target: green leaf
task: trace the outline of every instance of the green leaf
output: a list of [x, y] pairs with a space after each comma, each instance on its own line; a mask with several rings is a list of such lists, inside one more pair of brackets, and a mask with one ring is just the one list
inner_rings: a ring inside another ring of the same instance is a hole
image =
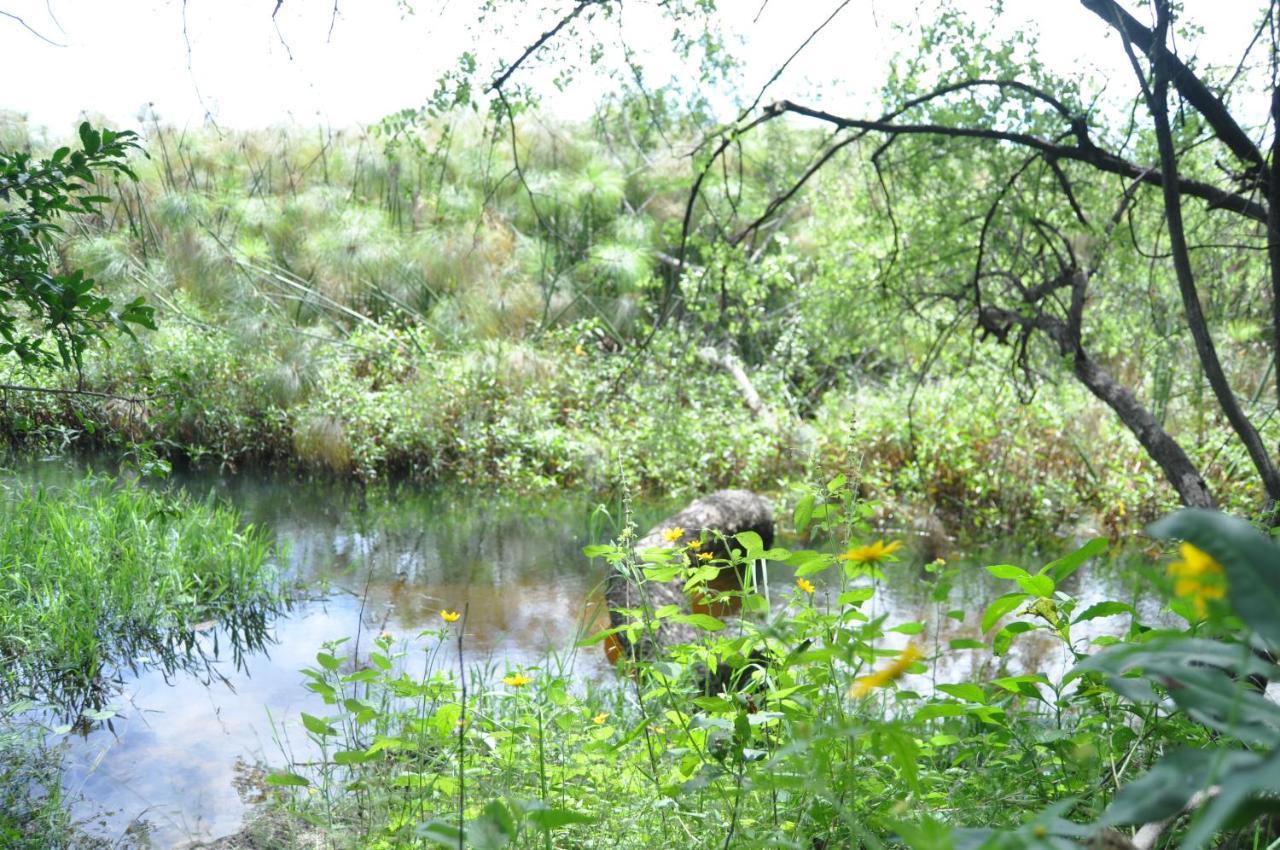
[[1280, 647], [1280, 550], [1274, 543], [1244, 520], [1214, 511], [1189, 508], [1177, 512], [1153, 524], [1148, 530], [1154, 536], [1162, 538], [1178, 538], [1189, 542], [1206, 552], [1222, 565], [1227, 577], [1227, 597], [1235, 613], [1258, 634], [1275, 646]]
[[517, 834], [517, 826], [513, 816], [505, 804], [498, 800], [493, 800], [487, 804], [481, 814], [466, 824], [466, 844], [478, 850], [500, 850], [508, 845]]
[[960, 683], [958, 684], [944, 684], [936, 686], [936, 690], [965, 701], [984, 704], [988, 701], [983, 687], [973, 683]]
[[426, 840], [438, 846], [448, 848], [459, 848], [461, 835], [456, 825], [438, 820], [434, 820], [425, 824], [420, 824], [415, 827], [414, 832], [417, 836]]
[[1040, 573], [1051, 577], [1055, 584], [1059, 584], [1078, 569], [1086, 561], [1107, 551], [1109, 544], [1108, 538], [1100, 537], [1089, 541], [1078, 549], [1062, 558], [1052, 562], [1041, 569]]
[[1054, 592], [1056, 585], [1052, 579], [1044, 575], [1033, 576], [1022, 568], [1012, 565], [995, 565], [987, 567], [988, 572], [999, 578], [1015, 581], [1028, 594], [1043, 598], [1050, 597]]
[[707, 614], [695, 613], [693, 614], [684, 614], [672, 617], [673, 621], [687, 624], [706, 631], [717, 631], [725, 628], [725, 623], [718, 619]]
[[816, 497], [810, 493], [802, 497], [796, 507], [794, 514], [794, 524], [797, 534], [803, 534], [807, 529], [811, 520]]
[[274, 786], [288, 786], [303, 787], [310, 786], [310, 781], [306, 778], [293, 773], [283, 772], [266, 775], [264, 780], [266, 784]]
[[982, 641], [970, 638], [957, 638], [949, 641], [949, 648], [954, 649], [986, 649], [986, 644]]
[[301, 717], [303, 724], [307, 731], [323, 736], [332, 736], [337, 734], [337, 730], [326, 721], [322, 719], [306, 713], [302, 713]]
[[916, 635], [923, 632], [925, 625], [922, 621], [902, 623], [886, 630], [892, 632], [908, 635]]
[[1260, 755], [1241, 751], [1179, 749], [1167, 754], [1145, 774], [1123, 786], [1103, 815], [1101, 823], [1108, 826], [1138, 825], [1166, 819], [1180, 813], [1194, 794], [1205, 789], [1237, 771], [1255, 766], [1262, 760]]
[[788, 565], [795, 567], [795, 576], [798, 578], [824, 571], [835, 563], [834, 556], [809, 550], [799, 550], [792, 553], [785, 561]]
[[625, 625], [604, 629], [581, 639], [576, 643], [576, 647], [586, 647], [594, 645], [601, 642], [611, 635], [624, 631], [628, 627]]
[[371, 760], [376, 757], [362, 750], [350, 750], [348, 751], [336, 751], [333, 755], [333, 760], [335, 764], [342, 765], [349, 765], [360, 764]]
[[1115, 601], [1104, 601], [1092, 605], [1071, 621], [1075, 623], [1080, 623], [1098, 618], [1120, 614], [1128, 614], [1136, 616], [1136, 612], [1132, 605]]
[[561, 808], [541, 808], [530, 811], [525, 818], [536, 827], [547, 831], [574, 824], [586, 824], [595, 822], [595, 818], [588, 815]]
[[1280, 792], [1280, 751], [1272, 751], [1263, 762], [1250, 767], [1221, 773], [1220, 793], [1208, 803], [1192, 823], [1181, 841], [1180, 850], [1199, 850], [1237, 814], [1249, 801], [1262, 799], [1269, 803], [1268, 808], [1273, 812], [1280, 807], [1280, 802], [1275, 799]]
[[759, 534], [753, 531], [744, 531], [735, 535], [735, 539], [743, 545], [747, 558], [752, 559], [758, 556], [764, 549], [763, 541]]
[[983, 613], [980, 623], [980, 628], [983, 633], [989, 632], [999, 620], [1019, 606], [1028, 596], [1024, 593], [1011, 593], [998, 598], [991, 603]]

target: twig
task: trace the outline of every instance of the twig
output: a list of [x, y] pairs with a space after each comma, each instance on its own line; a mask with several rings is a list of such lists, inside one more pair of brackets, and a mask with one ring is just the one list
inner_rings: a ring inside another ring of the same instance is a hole
[[21, 26], [40, 39], [53, 46], [60, 47], [66, 47], [67, 45], [55, 41], [45, 36], [25, 22], [25, 20], [17, 15], [6, 11], [0, 10], [0, 16], [6, 17], [15, 21]]
[[86, 396], [103, 398], [139, 404], [162, 397], [160, 395], [140, 396], [127, 396], [109, 392], [83, 389], [61, 388], [51, 388], [0, 383], [0, 391], [17, 391], [70, 396]]

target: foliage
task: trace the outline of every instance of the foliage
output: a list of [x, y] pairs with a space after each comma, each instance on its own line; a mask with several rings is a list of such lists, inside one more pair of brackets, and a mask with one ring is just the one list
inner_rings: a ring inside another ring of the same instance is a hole
[[137, 146], [135, 133], [96, 129], [86, 122], [79, 126], [80, 150], [61, 146], [47, 158], [37, 160], [25, 151], [0, 151], [0, 339], [0, 354], [12, 354], [24, 365], [79, 367], [86, 345], [109, 328], [131, 334], [131, 324], [154, 329], [153, 310], [140, 298], [118, 307], [94, 289], [94, 281], [78, 269], [59, 272], [51, 268], [55, 261], [59, 217], [94, 214], [110, 198], [94, 193], [93, 186], [100, 177], [133, 177], [126, 157]]
[[7, 482], [0, 496], [0, 598], [0, 693], [7, 701], [20, 694], [32, 697], [74, 720], [87, 711], [100, 720], [110, 717], [111, 682], [146, 655], [169, 671], [201, 662], [197, 628], [207, 621], [223, 622], [246, 643], [236, 651], [262, 645], [264, 619], [278, 608], [281, 591], [264, 534], [255, 528], [241, 528], [237, 513], [227, 507], [149, 488], [132, 481], [91, 476], [68, 488], [27, 488]]
[[[752, 589], [731, 594], [751, 616], [740, 619], [648, 609], [629, 610], [622, 625], [582, 640], [592, 648], [620, 629], [638, 637], [669, 617], [694, 625], [705, 637], [640, 661], [622, 660], [614, 685], [578, 681], [563, 660], [517, 671], [465, 666], [466, 624], [445, 618], [415, 646], [397, 647], [384, 637], [366, 657], [350, 656], [343, 641], [326, 644], [305, 676], [327, 711], [301, 718], [313, 751], [268, 778], [298, 817], [322, 826], [340, 847], [458, 846], [460, 830], [468, 846], [878, 846], [902, 843], [913, 848], [1069, 846], [1118, 825], [1163, 822], [1193, 848], [1218, 833], [1266, 844], [1276, 836], [1262, 815], [1274, 808], [1274, 754], [1280, 709], [1254, 692], [1249, 676], [1275, 680], [1280, 669], [1251, 653], [1251, 642], [1276, 638], [1266, 595], [1280, 587], [1280, 549], [1238, 520], [1207, 513], [1176, 514], [1152, 530], [1193, 541], [1219, 569], [1227, 590], [1199, 611], [1196, 592], [1152, 572], [1149, 579], [1188, 625], [1182, 630], [1150, 607], [1116, 600], [1081, 606], [1069, 591], [1072, 575], [1108, 549], [1100, 538], [1034, 572], [1006, 563], [988, 569], [1014, 588], [981, 612], [951, 598], [958, 573], [940, 561], [921, 567], [897, 560], [894, 546], [876, 541], [866, 522], [875, 510], [840, 476], [800, 500], [793, 521], [817, 548], [765, 551], [751, 532], [735, 538], [730, 561], [709, 563], [672, 549], [635, 550], [628, 532], [615, 544], [587, 549], [640, 582], [681, 580], [705, 601], [716, 594], [704, 585], [716, 571], [762, 558], [794, 570], [795, 590], [772, 603]], [[930, 603], [975, 635], [950, 639], [922, 634], [922, 622], [888, 622], [875, 603], [883, 583], [925, 575]], [[1057, 646], [1069, 669], [1002, 670], [1022, 645], [1046, 640]], [[719, 667], [730, 667], [739, 686], [707, 693], [704, 678]], [[1211, 799], [1184, 824], [1175, 816], [1201, 790]], [[983, 655], [995, 661], [994, 673], [963, 674], [984, 667], [955, 660]]]
[[[217, 138], [153, 128], [139, 182], [127, 193], [99, 185], [112, 202], [65, 243], [68, 256], [115, 298], [144, 297], [160, 311], [161, 330], [86, 356], [80, 374], [29, 376], [10, 366], [8, 382], [140, 396], [136, 401], [88, 396], [4, 398], [0, 424], [13, 444], [49, 449], [117, 447], [148, 439], [167, 457], [231, 468], [266, 462], [367, 480], [398, 477], [535, 491], [566, 486], [605, 488], [622, 474], [642, 489], [685, 494], [724, 483], [775, 490], [803, 476], [808, 464], [865, 463], [864, 484], [897, 515], [935, 512], [950, 531], [1034, 526], [1052, 531], [1088, 522], [1119, 531], [1169, 504], [1155, 468], [1100, 404], [1058, 383], [1052, 362], [1036, 373], [1033, 404], [1009, 384], [1005, 353], [960, 334], [947, 304], [913, 304], [909, 315], [886, 270], [894, 245], [882, 231], [882, 205], [862, 189], [875, 175], [855, 148], [837, 157], [848, 168], [810, 184], [810, 205], [787, 216], [751, 257], [715, 244], [711, 218], [701, 219], [687, 247], [691, 271], [679, 283], [684, 315], [654, 329], [670, 287], [689, 175], [635, 105], [615, 104], [592, 126], [521, 121], [520, 165], [536, 193], [491, 178], [513, 162], [477, 122], [450, 115], [382, 149], [365, 134], [239, 133]], [[1249, 460], [1204, 404], [1198, 376], [1172, 372], [1151, 382], [1168, 428], [1194, 435], [1193, 457], [1231, 508], [1250, 505]], [[742, 149], [742, 202], [764, 203], [814, 148], [815, 136], [780, 124]], [[1100, 356], [1121, 376], [1141, 376], [1157, 350], [1181, 357], [1166, 329], [1117, 322], [1098, 328]], [[894, 205], [897, 220], [940, 229], [899, 247], [894, 275], [952, 274], [929, 269], [933, 247], [952, 239], [929, 203]], [[734, 381], [688, 353], [705, 344], [736, 352], [776, 418], [772, 429], [744, 408]], [[1222, 346], [1238, 381], [1259, 381], [1267, 365], [1242, 313], [1238, 345]], [[694, 132], [688, 116], [673, 111], [667, 133]], [[937, 175], [967, 173], [949, 159]]]

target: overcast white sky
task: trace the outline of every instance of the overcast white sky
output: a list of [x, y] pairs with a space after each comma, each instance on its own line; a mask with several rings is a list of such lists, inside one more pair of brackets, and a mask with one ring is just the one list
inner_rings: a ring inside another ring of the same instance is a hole
[[[416, 0], [416, 14], [405, 15], [396, 0], [343, 0], [330, 40], [330, 0], [284, 0], [274, 26], [269, 12], [275, 0], [186, 0], [186, 34], [181, 0], [0, 0], [0, 10], [21, 16], [33, 29], [65, 46], [47, 44], [8, 18], [0, 17], [0, 109], [17, 110], [61, 136], [86, 111], [125, 127], [136, 124], [140, 107], [151, 102], [164, 121], [180, 125], [201, 124], [207, 109], [223, 127], [249, 127], [287, 123], [340, 126], [372, 122], [395, 110], [421, 104], [440, 74], [469, 43], [466, 24], [473, 19], [480, 0]], [[773, 90], [769, 99], [806, 93], [816, 81], [840, 81], [824, 89], [824, 104], [853, 108], [873, 98], [892, 48], [889, 22], [916, 13], [918, 0], [853, 0]], [[1128, 85], [1130, 74], [1117, 40], [1101, 38], [1106, 27], [1074, 0], [1006, 0], [1006, 15], [990, 23], [995, 34], [1034, 26], [1040, 32], [1043, 58], [1050, 67], [1068, 71], [1085, 63]], [[839, 0], [771, 0], [755, 23], [751, 22], [763, 0], [721, 0], [726, 28], [744, 39], [745, 80], [755, 87], [839, 4]], [[1251, 34], [1259, 3], [1254, 0], [1186, 0], [1188, 16], [1207, 28], [1199, 51], [1214, 62], [1232, 62]], [[513, 57], [546, 26], [530, 12], [514, 16], [504, 34], [484, 48]], [[646, 15], [645, 3], [625, 3], [627, 36], [635, 46], [660, 49], [667, 32]], [[568, 116], [585, 114], [599, 89], [587, 83], [551, 99], [550, 108]], [[966, 0], [975, 9], [985, 8], [985, 0]]]

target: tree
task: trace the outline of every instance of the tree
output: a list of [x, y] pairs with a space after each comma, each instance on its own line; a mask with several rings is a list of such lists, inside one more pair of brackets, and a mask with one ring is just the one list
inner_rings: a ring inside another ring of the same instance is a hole
[[95, 290], [94, 281], [79, 270], [60, 270], [55, 241], [61, 230], [58, 220], [68, 215], [89, 215], [109, 199], [93, 192], [98, 174], [133, 177], [126, 158], [137, 146], [133, 132], [116, 132], [82, 123], [79, 129], [80, 149], [60, 148], [47, 158], [37, 159], [25, 151], [0, 152], [0, 355], [14, 355], [23, 365], [78, 369], [85, 346], [111, 328], [131, 335], [133, 325], [154, 329], [153, 310], [140, 298], [118, 307]]
[[[904, 283], [899, 293], [913, 310], [921, 301], [947, 302], [983, 336], [1009, 347], [1024, 381], [1034, 383], [1037, 359], [1055, 359], [1125, 424], [1187, 505], [1212, 506], [1216, 500], [1191, 454], [1134, 387], [1116, 377], [1094, 350], [1099, 328], [1118, 318], [1096, 307], [1124, 303], [1134, 265], [1117, 257], [1147, 259], [1177, 293], [1182, 329], [1222, 417], [1252, 465], [1266, 512], [1280, 504], [1280, 477], [1275, 458], [1222, 362], [1204, 300], [1233, 286], [1223, 269], [1258, 268], [1267, 276], [1270, 319], [1265, 338], [1277, 400], [1264, 406], [1269, 419], [1280, 405], [1280, 216], [1280, 13], [1274, 0], [1260, 7], [1257, 30], [1233, 73], [1219, 74], [1179, 55], [1174, 39], [1177, 7], [1169, 0], [1150, 0], [1151, 25], [1144, 24], [1113, 0], [1081, 0], [1082, 14], [1095, 14], [1117, 34], [1138, 82], [1134, 121], [1116, 133], [1103, 113], [1089, 108], [1077, 82], [1053, 77], [1032, 59], [1018, 61], [1009, 50], [985, 48], [979, 31], [948, 10], [925, 29], [921, 55], [962, 43], [951, 66], [931, 75], [909, 60], [886, 94], [886, 111], [871, 117], [845, 116], [789, 99], [760, 107], [764, 90], [729, 124], [713, 127], [695, 153], [696, 171], [675, 267], [685, 273], [690, 228], [708, 177], [724, 169], [743, 139], [775, 119], [814, 122], [830, 129], [830, 137], [793, 182], [755, 213], [719, 224], [722, 243], [750, 249], [817, 173], [836, 166], [844, 150], [870, 149], [887, 218], [899, 237], [893, 208], [907, 185], [959, 193], [964, 212], [948, 216], [952, 195], [934, 195], [941, 214], [966, 232], [968, 271], [953, 258], [930, 281]], [[577, 29], [620, 13], [620, 3], [586, 0], [564, 6], [549, 28], [512, 62], [497, 68], [487, 87], [500, 120], [521, 108], [509, 91], [520, 69], [562, 39], [583, 40]], [[1251, 124], [1238, 117], [1230, 94], [1247, 68], [1265, 81], [1269, 112]], [[697, 31], [690, 21], [707, 16], [712, 3], [660, 3], [678, 32]], [[674, 313], [680, 290], [674, 281], [665, 291], [658, 321]], [[938, 175], [938, 164], [964, 160], [960, 180]], [[894, 255], [886, 268], [902, 268]]]

